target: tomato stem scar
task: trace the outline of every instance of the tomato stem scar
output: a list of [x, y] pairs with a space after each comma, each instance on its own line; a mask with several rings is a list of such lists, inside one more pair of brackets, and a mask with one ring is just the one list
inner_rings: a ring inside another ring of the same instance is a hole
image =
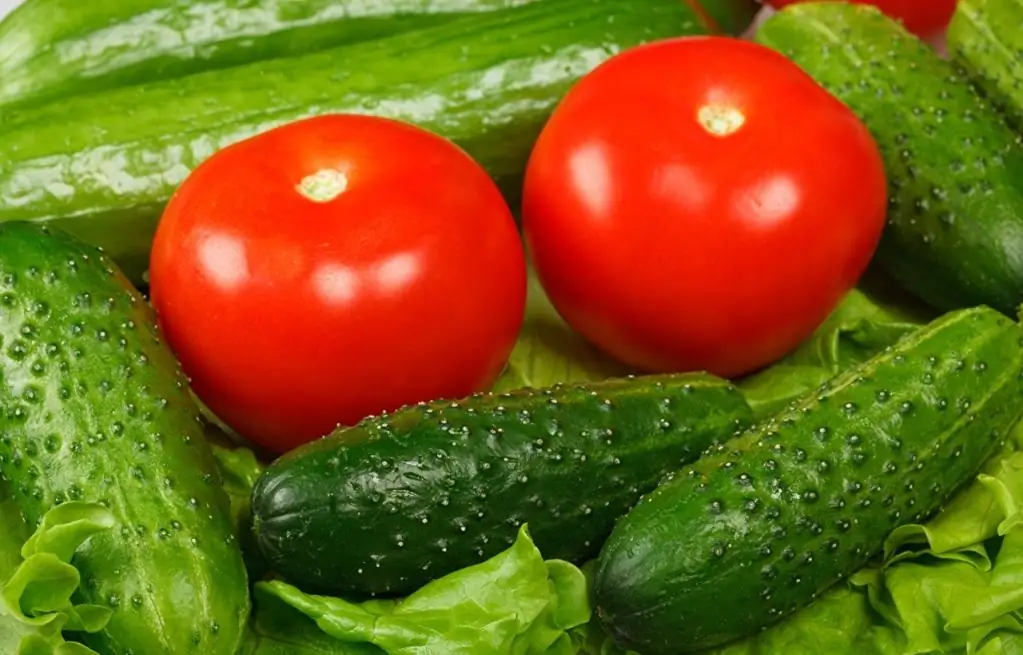
[[335, 169], [322, 169], [303, 178], [296, 188], [301, 195], [314, 202], [325, 203], [334, 200], [346, 190], [348, 185], [348, 180], [344, 173]]
[[702, 105], [697, 113], [697, 120], [706, 131], [712, 135], [721, 137], [730, 136], [742, 128], [746, 120], [745, 116], [737, 107], [725, 105]]

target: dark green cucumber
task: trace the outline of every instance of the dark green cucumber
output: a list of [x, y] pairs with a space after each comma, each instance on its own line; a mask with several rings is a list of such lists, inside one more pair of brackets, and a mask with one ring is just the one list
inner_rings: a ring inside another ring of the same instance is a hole
[[615, 528], [600, 556], [595, 577], [595, 610], [610, 635], [620, 644], [648, 655], [669, 655], [716, 646], [754, 633], [802, 607], [880, 552], [886, 536], [897, 526], [924, 520], [975, 474], [1004, 441], [1023, 409], [1023, 330], [1004, 315], [987, 308], [955, 311], [908, 335], [887, 351], [839, 376], [814, 393], [710, 453], [644, 498]]
[[905, 288], [942, 311], [987, 304], [1013, 317], [1023, 298], [1023, 146], [1002, 115], [982, 99], [953, 65], [871, 6], [832, 2], [793, 5], [769, 19], [758, 32], [757, 40], [785, 54], [855, 111], [871, 130], [883, 154], [889, 178], [890, 218], [877, 253], [877, 262]]
[[617, 51], [659, 37], [705, 32], [690, 6], [678, 0], [545, 0], [502, 11], [460, 18], [439, 26], [305, 56], [198, 74], [177, 80], [117, 90], [40, 106], [0, 131], [0, 220], [56, 221], [58, 226], [105, 250], [136, 282], [147, 267], [151, 239], [163, 205], [188, 173], [217, 149], [278, 125], [312, 115], [334, 112], [370, 113], [412, 122], [438, 133], [462, 146], [488, 170], [511, 200], [518, 194], [530, 149], [556, 103], [576, 80]]
[[253, 492], [253, 521], [258, 543], [273, 570], [306, 589], [359, 596], [407, 594], [435, 578], [493, 556], [513, 543], [519, 527], [525, 522], [544, 557], [580, 562], [595, 556], [614, 521], [669, 472], [694, 459], [706, 446], [726, 439], [751, 421], [752, 412], [735, 386], [708, 375], [688, 374], [632, 379], [476, 396], [461, 402], [425, 404], [367, 420], [284, 456], [263, 473]]
[[114, 2], [70, 0], [27, 0], [0, 23], [0, 105], [25, 104], [153, 81], [269, 59], [294, 56], [438, 24], [461, 15], [500, 9], [534, 0], [372, 0], [352, 3], [333, 0], [287, 0], [270, 4], [241, 0], [118, 0]]
[[115, 611], [105, 632], [90, 636], [97, 651], [114, 655], [233, 655], [239, 647], [249, 605], [246, 575], [216, 467], [203, 435], [204, 428], [174, 357], [160, 339], [151, 309], [106, 256], [68, 235], [33, 224], [12, 222], [0, 225], [0, 431], [0, 471], [29, 523], [37, 523], [50, 508], [65, 501], [99, 502], [109, 508], [118, 522], [113, 530], [93, 537], [76, 553], [73, 563], [82, 574], [83, 601], [109, 607]]
[[1023, 129], [1023, 0], [960, 0], [948, 32], [948, 47], [955, 60], [989, 99], [1004, 112], [1015, 127]]

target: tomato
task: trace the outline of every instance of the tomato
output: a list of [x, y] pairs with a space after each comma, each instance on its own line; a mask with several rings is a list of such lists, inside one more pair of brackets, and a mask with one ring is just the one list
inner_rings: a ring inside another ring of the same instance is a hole
[[543, 130], [530, 158], [524, 187], [523, 218], [527, 241], [540, 281], [560, 314], [584, 337], [625, 363], [650, 371], [706, 370], [726, 377], [748, 373], [776, 360], [811, 334], [862, 275], [879, 241], [886, 212], [886, 182], [881, 154], [866, 128], [850, 111], [783, 56], [756, 44], [723, 37], [667, 39], [625, 51], [599, 66], [570, 90]]
[[150, 280], [152, 300], [166, 338], [192, 382], [194, 392], [221, 419], [244, 436], [273, 451], [283, 452], [367, 416], [435, 398], [458, 398], [487, 387], [498, 377], [514, 344], [525, 313], [526, 273], [522, 244], [508, 206], [486, 172], [462, 150], [438, 136], [411, 125], [369, 116], [327, 115], [285, 125], [223, 149], [200, 165], [175, 193], [159, 223], [152, 254]]
[[[944, 30], [949, 24], [957, 6], [957, 0], [846, 0], [854, 3], [875, 5], [890, 16], [903, 22], [907, 29], [919, 35], [928, 37]], [[766, 0], [767, 4], [779, 9], [789, 5], [811, 0]]]

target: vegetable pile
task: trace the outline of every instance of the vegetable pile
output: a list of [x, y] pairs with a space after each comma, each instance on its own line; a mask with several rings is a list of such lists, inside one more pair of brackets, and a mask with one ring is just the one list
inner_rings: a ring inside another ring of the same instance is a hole
[[[753, 0], [296, 1], [273, 9], [235, 0], [133, 0], [116, 3], [27, 0], [0, 23], [0, 653], [19, 655], [604, 655], [997, 654], [1023, 652], [1023, 325], [1023, 64], [1009, 54], [1023, 46], [1023, 0], [966, 0], [956, 3], [778, 2], [750, 39], [741, 39], [762, 7]], [[947, 26], [947, 57], [922, 40]]]

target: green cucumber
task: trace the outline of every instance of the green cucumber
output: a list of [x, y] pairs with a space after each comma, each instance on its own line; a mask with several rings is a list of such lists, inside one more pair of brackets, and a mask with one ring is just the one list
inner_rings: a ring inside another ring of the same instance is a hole
[[881, 551], [886, 536], [896, 527], [926, 519], [979, 470], [1004, 442], [1023, 408], [1023, 329], [992, 308], [955, 311], [910, 334], [882, 354], [836, 377], [819, 390], [702, 458], [640, 501], [616, 526], [599, 557], [595, 578], [595, 611], [615, 642], [648, 655], [672, 655], [720, 645], [754, 633], [805, 606], [834, 584], [855, 572]]
[[948, 30], [948, 47], [956, 62], [961, 65], [970, 77], [986, 96], [1007, 115], [1011, 123], [1018, 129], [1023, 129], [1023, 0], [961, 0]]
[[204, 439], [204, 428], [175, 359], [160, 338], [151, 309], [104, 254], [61, 232], [29, 223], [11, 222], [0, 225], [0, 407], [0, 470], [29, 524], [35, 524], [55, 505], [68, 501], [96, 502], [108, 507], [118, 522], [112, 531], [92, 537], [75, 555], [73, 563], [82, 574], [82, 600], [115, 610], [106, 631], [88, 637], [97, 651], [114, 655], [232, 655], [238, 650], [249, 609], [246, 574], [214, 460]]
[[[541, 0], [364, 0], [359, 2], [328, 0], [284, 0], [268, 4], [242, 0], [119, 0], [112, 2], [70, 0], [26, 0], [0, 22], [0, 106], [23, 106], [112, 88], [153, 82], [271, 59], [291, 57], [437, 25], [465, 15], [494, 11]], [[751, 24], [759, 7], [756, 0], [702, 0], [693, 7], [708, 26], [729, 34], [739, 34]]]
[[181, 76], [263, 60], [293, 56], [439, 24], [461, 15], [500, 9], [534, 0], [373, 0], [352, 3], [333, 0], [286, 0], [269, 4], [242, 0], [120, 0], [113, 2], [70, 0], [26, 0], [0, 23], [0, 105], [25, 104]]
[[204, 73], [177, 80], [105, 92], [40, 106], [0, 130], [0, 220], [50, 221], [90, 243], [103, 247], [135, 282], [145, 271], [156, 222], [166, 201], [191, 170], [218, 149], [275, 126], [312, 115], [334, 112], [371, 113], [416, 123], [458, 143], [487, 169], [511, 200], [517, 196], [531, 146], [557, 102], [580, 77], [618, 51], [660, 37], [704, 32], [691, 7], [678, 0], [546, 0], [497, 12], [457, 19], [439, 26], [305, 56]]
[[1013, 317], [1023, 298], [1023, 147], [1001, 114], [982, 99], [953, 65], [873, 7], [843, 3], [810, 3], [791, 6], [770, 18], [759, 31], [756, 40], [787, 55], [863, 119], [880, 146], [889, 176], [889, 219], [875, 260], [902, 286], [941, 311], [986, 304]]
[[437, 402], [404, 409], [391, 415], [372, 418], [287, 454], [271, 466], [258, 481], [253, 492], [253, 522], [258, 544], [273, 570], [304, 589], [356, 596], [405, 595], [432, 580], [495, 555], [512, 544], [524, 522], [545, 557], [581, 562], [595, 556], [616, 519], [666, 474], [691, 461], [710, 444], [724, 440], [752, 421], [752, 412], [735, 386], [706, 374], [682, 374], [480, 395], [455, 403]]

